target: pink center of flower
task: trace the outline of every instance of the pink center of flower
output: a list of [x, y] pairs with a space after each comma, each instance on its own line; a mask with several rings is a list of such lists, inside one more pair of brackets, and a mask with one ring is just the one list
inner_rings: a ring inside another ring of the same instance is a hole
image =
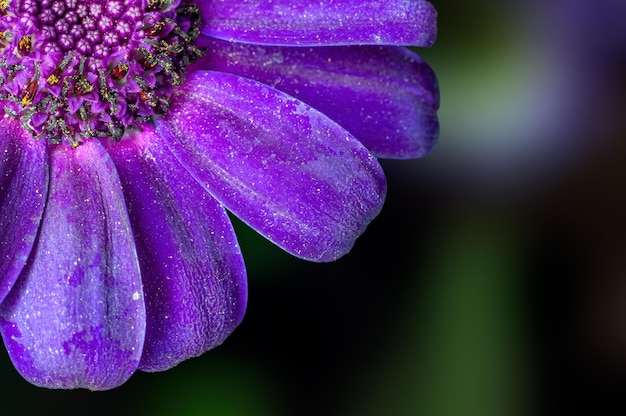
[[44, 138], [52, 143], [68, 142], [76, 148], [86, 137], [111, 137], [119, 141], [127, 128], [139, 121], [146, 121], [167, 111], [173, 86], [183, 84], [185, 76], [185, 68], [203, 53], [194, 44], [199, 34], [200, 14], [198, 9], [190, 0], [0, 0], [0, 101], [6, 115], [19, 120], [26, 131], [36, 138]]

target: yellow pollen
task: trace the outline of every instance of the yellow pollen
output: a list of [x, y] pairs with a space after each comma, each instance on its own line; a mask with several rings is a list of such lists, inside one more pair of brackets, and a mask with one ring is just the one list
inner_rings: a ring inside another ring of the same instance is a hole
[[60, 81], [60, 80], [53, 72], [47, 79], [48, 84], [51, 85], [55, 85], [59, 83]]

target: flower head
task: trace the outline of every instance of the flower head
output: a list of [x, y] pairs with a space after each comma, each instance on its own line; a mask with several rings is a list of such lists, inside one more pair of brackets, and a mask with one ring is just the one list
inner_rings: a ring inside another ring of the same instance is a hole
[[243, 319], [247, 295], [245, 266], [225, 208], [286, 251], [311, 261], [331, 261], [345, 254], [384, 204], [386, 179], [375, 157], [411, 158], [429, 153], [439, 132], [436, 114], [439, 100], [435, 76], [420, 57], [400, 45], [429, 46], [435, 40], [435, 10], [426, 0], [357, 1], [259, 0], [0, 0], [0, 98], [4, 112], [0, 133], [0, 331], [15, 367], [30, 382], [44, 387], [110, 389], [123, 383], [137, 370], [162, 371], [219, 345]]

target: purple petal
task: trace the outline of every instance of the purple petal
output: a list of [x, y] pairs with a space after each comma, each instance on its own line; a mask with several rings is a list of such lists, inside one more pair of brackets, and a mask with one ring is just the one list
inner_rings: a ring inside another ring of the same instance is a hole
[[12, 290], [0, 307], [0, 330], [12, 361], [19, 372], [34, 385], [54, 388], [83, 388], [103, 390], [118, 386], [127, 380], [137, 367], [142, 349], [145, 327], [145, 314], [140, 275], [132, 234], [120, 184], [113, 163], [98, 141], [91, 140], [77, 150], [64, 145], [52, 146], [50, 160], [50, 189], [37, 242], [29, 261]]
[[275, 0], [271, 1], [251, 0], [226, 1], [222, 0], [196, 0], [201, 10], [204, 24], [201, 30], [203, 34], [222, 39], [248, 43], [291, 46], [336, 45], [363, 44], [429, 46], [434, 43], [436, 36], [436, 10], [427, 0]]
[[143, 355], [139, 368], [145, 371], [160, 371], [169, 369], [185, 359], [197, 356], [220, 344], [242, 320], [245, 310], [247, 291], [245, 267], [231, 223], [225, 211], [214, 198], [199, 185], [166, 148], [151, 126], [146, 126], [145, 130], [132, 139], [109, 145], [109, 151], [117, 166], [125, 193], [136, 241], [143, 279], [146, 302], [147, 324]]
[[19, 122], [5, 117], [0, 123], [0, 302], [3, 300], [15, 282], [27, 261], [36, 237], [44, 207], [48, 188], [48, 172], [47, 149], [44, 141], [37, 141], [24, 132]]
[[157, 121], [157, 126], [174, 154], [202, 185], [237, 216], [278, 245], [296, 256], [315, 261], [331, 261], [348, 252], [357, 238], [382, 207], [386, 185], [384, 175], [378, 163], [360, 143], [341, 127], [304, 103], [263, 84], [228, 74], [198, 71], [191, 74], [185, 85], [177, 90], [172, 99], [172, 105], [165, 118]]
[[209, 52], [199, 65], [208, 69], [236, 74], [268, 84], [305, 102], [333, 119], [357, 137], [375, 156], [385, 158], [410, 158], [421, 157], [431, 152], [439, 133], [439, 126], [436, 112], [439, 106], [439, 96], [437, 80], [432, 70], [417, 54], [405, 48], [368, 46], [303, 48], [273, 47], [236, 43], [203, 38]]

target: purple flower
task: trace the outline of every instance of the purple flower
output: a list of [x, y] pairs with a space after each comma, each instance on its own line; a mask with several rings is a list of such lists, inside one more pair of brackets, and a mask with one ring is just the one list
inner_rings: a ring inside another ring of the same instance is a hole
[[125, 382], [136, 370], [163, 371], [220, 344], [241, 321], [247, 299], [245, 266], [225, 208], [289, 253], [313, 261], [331, 261], [345, 254], [382, 207], [386, 188], [385, 177], [375, 157], [410, 158], [428, 154], [437, 136], [438, 90], [432, 70], [414, 53], [400, 45], [429, 46], [435, 40], [436, 11], [426, 0], [197, 0], [0, 0], [0, 99], [5, 112], [0, 133], [0, 330], [14, 366], [32, 384], [55, 388], [111, 389]]

